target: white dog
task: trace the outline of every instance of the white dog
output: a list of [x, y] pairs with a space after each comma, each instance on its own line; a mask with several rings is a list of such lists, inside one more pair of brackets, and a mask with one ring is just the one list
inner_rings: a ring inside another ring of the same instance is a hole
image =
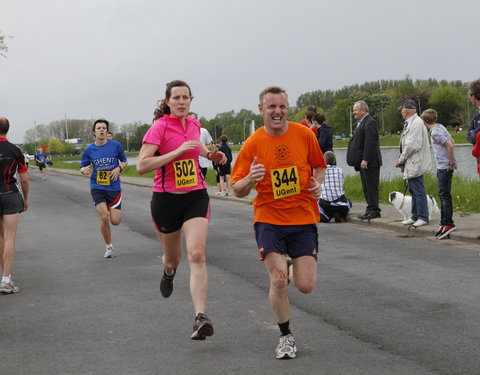
[[[412, 197], [408, 195], [406, 196], [400, 192], [396, 191], [389, 194], [389, 201], [403, 216], [404, 220], [410, 219], [412, 214]], [[436, 201], [433, 196], [427, 194], [427, 198], [429, 215], [429, 221], [431, 218], [432, 212], [439, 214], [440, 212]]]

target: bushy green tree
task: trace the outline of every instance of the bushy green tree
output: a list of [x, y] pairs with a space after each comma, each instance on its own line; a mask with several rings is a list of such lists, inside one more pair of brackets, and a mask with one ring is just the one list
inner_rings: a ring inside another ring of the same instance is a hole
[[48, 153], [55, 155], [59, 155], [64, 153], [65, 151], [64, 143], [62, 143], [59, 139], [55, 138], [53, 138], [48, 140]]
[[351, 103], [349, 99], [342, 99], [337, 101], [331, 113], [329, 125], [335, 127], [335, 134], [340, 134], [344, 133], [346, 134], [350, 134], [351, 108]]
[[445, 125], [462, 122], [461, 121], [463, 113], [462, 112], [464, 105], [464, 98], [454, 87], [448, 86], [442, 86], [433, 90], [429, 100], [429, 105], [438, 112], [438, 122]]

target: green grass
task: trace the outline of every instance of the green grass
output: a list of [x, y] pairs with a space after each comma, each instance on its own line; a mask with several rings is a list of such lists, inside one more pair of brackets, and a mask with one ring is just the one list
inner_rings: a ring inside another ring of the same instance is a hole
[[[461, 215], [480, 212], [480, 181], [455, 175], [454, 174], [452, 182], [452, 191], [453, 209]], [[360, 177], [358, 173], [353, 176], [345, 176], [344, 189], [347, 197], [355, 202], [365, 202]], [[388, 199], [389, 192], [395, 191], [404, 192], [405, 188], [403, 177], [398, 177], [393, 179], [380, 180], [379, 189], [379, 197], [380, 203], [389, 204]], [[438, 195], [438, 181], [434, 174], [429, 173], [424, 176], [424, 180], [427, 193], [435, 197], [437, 204], [441, 205]]]

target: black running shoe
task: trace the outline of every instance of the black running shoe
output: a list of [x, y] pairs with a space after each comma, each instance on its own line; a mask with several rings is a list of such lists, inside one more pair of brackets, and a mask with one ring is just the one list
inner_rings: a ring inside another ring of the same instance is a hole
[[195, 317], [195, 322], [193, 328], [193, 333], [191, 336], [191, 340], [205, 340], [207, 336], [212, 336], [214, 332], [212, 323], [208, 317], [204, 313], [200, 313]]
[[164, 273], [160, 284], [160, 290], [163, 297], [167, 298], [172, 294], [173, 290], [173, 280], [175, 276], [176, 270], [173, 271], [175, 272], [171, 275], [167, 275], [164, 269]]

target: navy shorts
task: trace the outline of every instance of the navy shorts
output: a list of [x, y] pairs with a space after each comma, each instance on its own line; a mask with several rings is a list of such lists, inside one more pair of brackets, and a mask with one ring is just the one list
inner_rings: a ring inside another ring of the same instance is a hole
[[176, 194], [167, 192], [161, 193], [154, 191], [151, 202], [151, 212], [153, 221], [157, 231], [166, 234], [175, 232], [179, 230], [187, 220], [198, 217], [210, 219], [210, 214], [209, 197], [206, 189], [201, 189], [182, 194]]
[[24, 202], [22, 196], [19, 192], [10, 192], [6, 193], [0, 194], [0, 216], [7, 215], [16, 214], [22, 212], [24, 209]]
[[91, 193], [95, 206], [101, 203], [105, 202], [108, 208], [117, 209], [121, 209], [122, 198], [121, 191], [113, 191], [98, 189], [92, 189]]
[[39, 163], [38, 166], [40, 171], [41, 171], [46, 168], [46, 164], [42, 163]]
[[255, 235], [260, 255], [259, 259], [263, 261], [267, 253], [272, 252], [288, 255], [293, 259], [303, 256], [311, 256], [317, 259], [318, 245], [318, 233], [316, 224], [300, 225], [276, 225], [259, 222], [254, 223]]

